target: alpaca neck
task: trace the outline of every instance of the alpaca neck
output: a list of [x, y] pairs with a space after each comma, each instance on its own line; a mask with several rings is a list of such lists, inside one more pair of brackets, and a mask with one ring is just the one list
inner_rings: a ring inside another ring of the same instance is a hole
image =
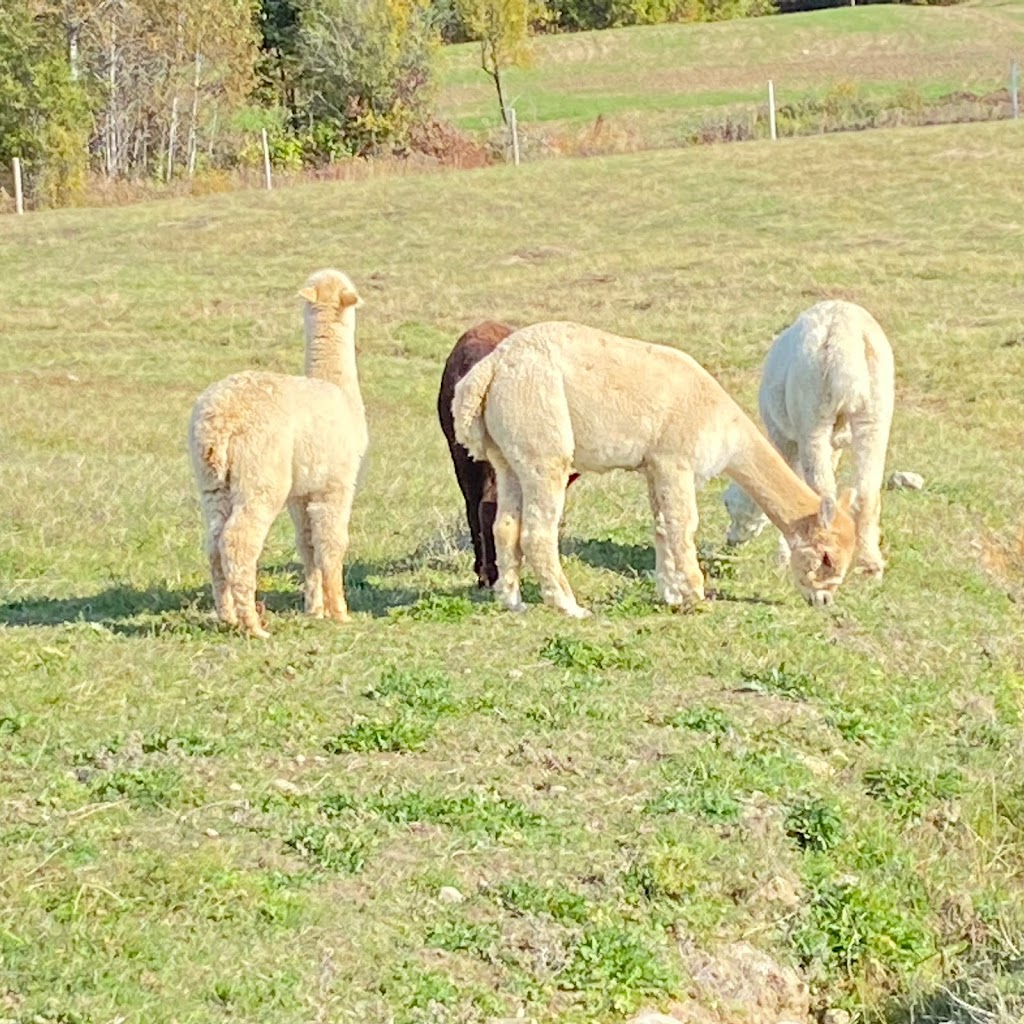
[[355, 355], [355, 309], [349, 306], [339, 314], [313, 309], [306, 313], [306, 349], [305, 372], [307, 376], [324, 380], [336, 385], [345, 392], [358, 396], [360, 392]]
[[772, 523], [787, 537], [792, 536], [796, 522], [817, 514], [821, 499], [791, 468], [777, 451], [745, 415], [738, 425], [738, 440], [725, 472], [740, 485], [758, 505]]

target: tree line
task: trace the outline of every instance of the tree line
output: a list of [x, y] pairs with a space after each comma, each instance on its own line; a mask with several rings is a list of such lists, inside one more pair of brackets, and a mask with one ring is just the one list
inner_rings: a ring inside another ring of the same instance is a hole
[[528, 40], [534, 33], [689, 20], [709, 20], [773, 12], [775, 0], [0, 0], [0, 185], [13, 157], [21, 159], [30, 197], [40, 204], [66, 204], [83, 190], [90, 173], [110, 179], [163, 181], [258, 162], [260, 130], [267, 129], [275, 165], [288, 169], [319, 165], [346, 157], [405, 153], [417, 147], [417, 134], [434, 124], [438, 49], [446, 42], [479, 41], [482, 68], [493, 79], [498, 112], [506, 116], [502, 74], [528, 58]]

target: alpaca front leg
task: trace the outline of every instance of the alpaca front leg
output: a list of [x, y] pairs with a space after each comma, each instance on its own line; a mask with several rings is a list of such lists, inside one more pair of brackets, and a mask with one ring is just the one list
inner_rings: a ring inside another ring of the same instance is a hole
[[305, 613], [315, 618], [324, 618], [323, 574], [316, 561], [312, 533], [312, 524], [307, 511], [305, 498], [295, 498], [289, 504], [289, 512], [294, 523], [297, 547], [304, 567], [304, 607]]
[[220, 541], [221, 561], [240, 626], [250, 635], [261, 638], [270, 637], [260, 619], [255, 602], [257, 562], [275, 515], [269, 511], [243, 506], [234, 510], [222, 530]]
[[697, 557], [695, 539], [698, 517], [694, 475], [690, 470], [670, 467], [653, 468], [649, 488], [656, 521], [655, 534], [657, 548], [659, 530], [663, 535], [664, 551], [661, 576], [656, 578], [657, 595], [668, 605], [679, 606], [705, 599], [704, 580]]
[[497, 495], [497, 512], [493, 527], [493, 536], [498, 576], [494, 589], [496, 599], [510, 611], [522, 611], [526, 609], [521, 597], [520, 578], [522, 555], [521, 540], [523, 495], [517, 478], [508, 465], [493, 460], [495, 464]]
[[525, 558], [539, 578], [544, 602], [575, 618], [587, 618], [591, 613], [578, 604], [560, 563], [558, 548], [558, 529], [563, 510], [568, 476], [568, 466], [546, 473], [521, 470], [519, 475], [523, 485], [523, 506], [522, 547]]
[[667, 578], [675, 572], [675, 565], [669, 545], [664, 516], [660, 508], [657, 489], [654, 474], [649, 474], [647, 479], [649, 500], [654, 524], [655, 576], [657, 592], [661, 598], [662, 589]]
[[351, 620], [345, 596], [343, 578], [343, 566], [349, 543], [349, 532], [348, 528], [355, 489], [347, 489], [322, 501], [309, 503], [308, 512], [311, 520], [314, 557], [322, 575], [325, 616], [337, 622], [346, 623]]

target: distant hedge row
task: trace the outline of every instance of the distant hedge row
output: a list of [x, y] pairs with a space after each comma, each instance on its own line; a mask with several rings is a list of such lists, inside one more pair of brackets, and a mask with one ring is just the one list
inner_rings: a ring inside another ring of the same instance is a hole
[[[848, 0], [548, 0], [548, 6], [555, 16], [548, 28], [558, 31], [582, 31], [634, 25], [646, 25], [670, 22], [714, 21], [779, 13], [788, 13], [851, 5]], [[895, 0], [899, 2], [945, 5], [959, 2], [959, 0]], [[892, 0], [856, 0], [860, 3], [894, 2]]]

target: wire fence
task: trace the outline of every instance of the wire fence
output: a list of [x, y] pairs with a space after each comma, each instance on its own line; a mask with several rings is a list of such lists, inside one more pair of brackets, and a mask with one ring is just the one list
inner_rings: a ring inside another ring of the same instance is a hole
[[[869, 50], [862, 42], [854, 52], [840, 37], [813, 44], [796, 59], [740, 61], [647, 70], [638, 66], [633, 80], [621, 79], [599, 98], [581, 97], [579, 107], [593, 110], [592, 117], [552, 118], [546, 96], [521, 96], [507, 112], [507, 122], [474, 148], [472, 161], [454, 150], [408, 161], [408, 170], [420, 172], [431, 166], [458, 168], [489, 161], [488, 152], [515, 164], [555, 156], [587, 156], [648, 149], [893, 127], [1016, 119], [1020, 117], [1020, 62], [1010, 48], [974, 47], [933, 55], [922, 52], [919, 40], [892, 36]], [[293, 184], [301, 181], [401, 173], [400, 160], [348, 162], [352, 165], [287, 172], [272, 167], [265, 131], [255, 144], [262, 158], [259, 168], [245, 166], [215, 172], [168, 187], [164, 183], [95, 181], [84, 200], [102, 205], [166, 194], [195, 193]], [[22, 213], [30, 207], [22, 188], [23, 166], [17, 158], [0, 171], [0, 212]]]

